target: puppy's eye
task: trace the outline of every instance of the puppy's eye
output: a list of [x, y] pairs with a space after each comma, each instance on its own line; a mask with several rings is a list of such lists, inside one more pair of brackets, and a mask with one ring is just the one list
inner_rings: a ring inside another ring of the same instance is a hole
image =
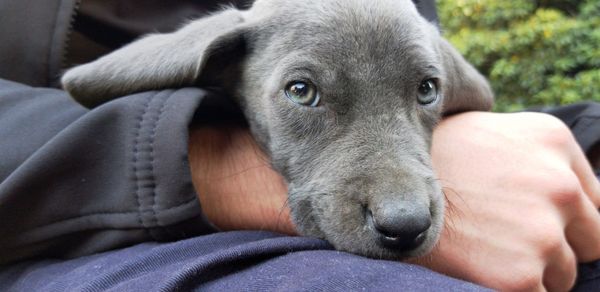
[[306, 106], [315, 107], [319, 105], [320, 97], [316, 88], [314, 85], [308, 82], [300, 81], [293, 81], [288, 84], [285, 89], [285, 93], [287, 97], [295, 103]]
[[431, 104], [435, 102], [438, 98], [438, 91], [436, 83], [437, 82], [433, 79], [428, 79], [423, 81], [422, 81], [418, 88], [417, 99], [420, 104], [425, 105]]

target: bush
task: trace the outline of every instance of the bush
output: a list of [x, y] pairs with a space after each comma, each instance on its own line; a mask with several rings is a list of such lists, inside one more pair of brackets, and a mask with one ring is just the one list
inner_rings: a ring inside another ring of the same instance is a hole
[[585, 100], [600, 101], [600, 1], [596, 0], [539, 0], [535, 1], [527, 0], [499, 1], [487, 0], [438, 0], [438, 8], [445, 37], [473, 64], [489, 79], [497, 98], [496, 111], [512, 111], [534, 106], [567, 104]]

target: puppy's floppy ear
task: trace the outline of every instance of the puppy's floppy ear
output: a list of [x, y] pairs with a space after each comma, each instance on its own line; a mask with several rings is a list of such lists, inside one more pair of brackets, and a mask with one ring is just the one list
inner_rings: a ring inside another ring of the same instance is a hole
[[487, 111], [491, 109], [493, 105], [493, 94], [487, 81], [472, 65], [467, 62], [453, 46], [444, 39], [440, 37], [439, 46], [445, 73], [446, 79], [443, 89], [444, 93], [443, 114], [447, 115], [459, 112], [474, 110]]
[[192, 85], [201, 79], [213, 82], [216, 78], [210, 77], [200, 78], [211, 74], [204, 69], [208, 65], [214, 68], [224, 69], [218, 63], [229, 60], [222, 54], [229, 54], [243, 46], [244, 22], [244, 16], [241, 11], [232, 8], [214, 15], [192, 22], [175, 32], [164, 34], [155, 34], [147, 36], [101, 58], [93, 62], [76, 67], [66, 72], [61, 81], [64, 87], [77, 101], [86, 106], [92, 107], [121, 96], [140, 91]]

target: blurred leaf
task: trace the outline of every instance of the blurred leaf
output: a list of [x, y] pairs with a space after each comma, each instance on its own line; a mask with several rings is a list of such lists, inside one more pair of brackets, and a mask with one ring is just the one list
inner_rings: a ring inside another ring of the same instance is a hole
[[496, 111], [508, 111], [543, 105], [550, 106], [572, 103], [587, 100], [600, 101], [600, 1], [594, 0], [567, 1], [549, 0], [528, 1], [456, 0], [439, 0], [438, 5], [440, 17], [445, 35], [456, 48], [489, 79], [497, 99]]

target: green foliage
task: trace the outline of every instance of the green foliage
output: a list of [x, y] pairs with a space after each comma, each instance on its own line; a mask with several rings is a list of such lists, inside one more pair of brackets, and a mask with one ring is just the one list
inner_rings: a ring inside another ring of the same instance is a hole
[[534, 106], [567, 104], [585, 100], [600, 101], [600, 1], [596, 0], [522, 0], [504, 1], [482, 0], [438, 0], [439, 12], [445, 37], [473, 64], [489, 79], [495, 92], [497, 100], [496, 110], [501, 111], [517, 110]]

